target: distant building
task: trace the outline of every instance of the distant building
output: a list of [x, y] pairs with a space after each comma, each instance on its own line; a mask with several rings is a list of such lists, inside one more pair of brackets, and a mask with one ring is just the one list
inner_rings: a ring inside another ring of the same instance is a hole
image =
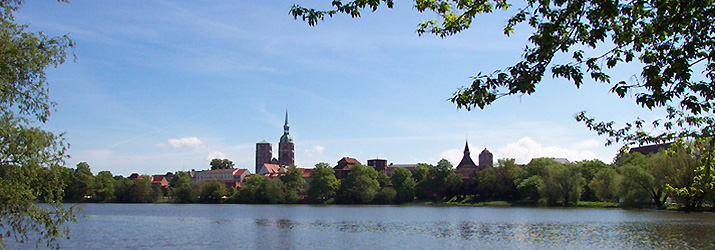
[[288, 112], [286, 111], [285, 121], [284, 126], [284, 134], [280, 137], [279, 148], [278, 163], [282, 166], [286, 166], [295, 164], [294, 154], [294, 144], [292, 139], [289, 133]]
[[635, 153], [637, 152], [642, 154], [645, 155], [656, 153], [661, 150], [661, 149], [666, 150], [669, 148], [672, 143], [662, 143], [664, 144], [659, 144], [649, 145], [637, 147], [630, 148], [629, 153]]
[[491, 167], [493, 167], [493, 154], [490, 152], [485, 148], [479, 155], [479, 160], [478, 171]]
[[271, 163], [271, 162], [273, 158], [272, 148], [272, 144], [264, 140], [263, 141], [256, 143], [256, 161], [255, 172], [257, 173], [262, 166], [266, 163]]
[[476, 172], [480, 170], [476, 164], [475, 164], [471, 158], [470, 153], [468, 146], [468, 142], [465, 142], [465, 145], [463, 157], [459, 164], [457, 166], [455, 170], [455, 172], [461, 175], [463, 179], [467, 179], [471, 178], [476, 175]]
[[387, 160], [383, 159], [369, 159], [367, 162], [368, 166], [374, 167], [373, 168], [377, 171], [383, 171], [387, 172]]
[[404, 168], [408, 170], [413, 173], [414, 173], [416, 166], [420, 165], [421, 164], [427, 165], [426, 163], [406, 164], [396, 164], [390, 163], [387, 167], [386, 175], [391, 176], [392, 171], [393, 171], [398, 168]]
[[353, 158], [347, 157], [343, 157], [333, 169], [334, 169], [336, 178], [338, 179], [342, 179], [346, 177], [350, 170], [349, 170], [352, 166], [356, 164], [360, 164], [361, 163], [357, 160]]
[[143, 178], [137, 173], [132, 173], [128, 178], [128, 179], [133, 180], [140, 180]]
[[199, 171], [195, 172], [195, 181], [199, 182], [204, 181], [208, 181], [217, 180], [223, 183], [228, 187], [238, 188], [248, 175], [250, 175], [250, 171], [247, 169], [237, 169], [222, 169]]
[[571, 162], [566, 158], [558, 158], [552, 157], [552, 159], [562, 164], [567, 164]]
[[153, 175], [152, 178], [151, 182], [152, 186], [157, 186], [161, 188], [165, 188], [169, 186], [169, 182], [166, 177], [166, 175]]
[[257, 172], [256, 174], [265, 176], [269, 178], [273, 178], [278, 177], [283, 173], [285, 173], [285, 167], [275, 164], [265, 163]]

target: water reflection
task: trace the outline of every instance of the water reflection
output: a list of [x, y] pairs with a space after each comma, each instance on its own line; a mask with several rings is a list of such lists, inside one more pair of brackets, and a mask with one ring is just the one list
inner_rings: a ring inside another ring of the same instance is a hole
[[[584, 249], [715, 249], [715, 215], [674, 213], [647, 210], [641, 211], [590, 209], [485, 208], [358, 206], [305, 206], [203, 205], [158, 205], [82, 204], [86, 217], [80, 218], [78, 224], [71, 224], [71, 240], [61, 240], [62, 249], [319, 249], [443, 249], [447, 248], [468, 249]], [[9, 244], [11, 249], [35, 248], [16, 244]]]
[[420, 223], [364, 221], [338, 221], [318, 220], [305, 222], [287, 219], [256, 219], [255, 224], [261, 227], [270, 227], [278, 229], [345, 233], [352, 234], [367, 234], [374, 233], [390, 235], [415, 236], [462, 240], [471, 243], [478, 243], [492, 245], [506, 245], [517, 248], [558, 248], [562, 247], [581, 248], [662, 249], [666, 248], [695, 249], [715, 248], [715, 244], [712, 233], [715, 228], [712, 222], [693, 225], [685, 225], [666, 223], [637, 222], [633, 223], [550, 223], [546, 222], [530, 223], [486, 223], [469, 221], [453, 222], [445, 221]]

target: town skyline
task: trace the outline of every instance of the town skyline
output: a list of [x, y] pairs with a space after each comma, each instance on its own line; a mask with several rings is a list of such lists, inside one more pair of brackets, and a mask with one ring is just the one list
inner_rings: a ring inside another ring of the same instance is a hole
[[[29, 30], [71, 37], [77, 46], [72, 51], [78, 58], [47, 71], [51, 100], [58, 103], [45, 128], [62, 134], [70, 145], [68, 167], [87, 161], [95, 171], [108, 170], [115, 174], [127, 176], [133, 172], [156, 173], [206, 167], [212, 158], [228, 158], [241, 168], [251, 169], [255, 164], [255, 143], [264, 140], [276, 144], [281, 134], [283, 113], [287, 107], [291, 114], [291, 134], [295, 142], [295, 164], [306, 169], [318, 162], [332, 163], [346, 156], [361, 159], [381, 158], [396, 163], [435, 163], [444, 157], [457, 165], [466, 139], [474, 151], [489, 148], [495, 159], [512, 158], [522, 164], [535, 157], [557, 157], [571, 160], [598, 159], [609, 163], [621, 145], [604, 146], [605, 140], [574, 120], [573, 115], [583, 110], [600, 119], [625, 123], [635, 116], [650, 120], [664, 116], [664, 112], [644, 110], [634, 105], [632, 95], [622, 100], [609, 92], [609, 85], [586, 82], [579, 89], [564, 80], [545, 79], [534, 95], [503, 98], [484, 110], [457, 110], [455, 104], [446, 101], [457, 88], [471, 84], [470, 77], [508, 66], [519, 60], [529, 32], [518, 32], [510, 38], [502, 34], [504, 19], [511, 12], [501, 12], [478, 18], [475, 28], [445, 39], [415, 35], [415, 24], [424, 18], [407, 3], [396, 3], [395, 8], [367, 14], [361, 19], [338, 17], [312, 28], [287, 14], [292, 2], [203, 4], [191, 2], [152, 1], [129, 3], [97, 2], [78, 0], [65, 5], [52, 2], [26, 2], [16, 14], [17, 22], [29, 24]], [[631, 73], [627, 67], [612, 77], [627, 79]]]

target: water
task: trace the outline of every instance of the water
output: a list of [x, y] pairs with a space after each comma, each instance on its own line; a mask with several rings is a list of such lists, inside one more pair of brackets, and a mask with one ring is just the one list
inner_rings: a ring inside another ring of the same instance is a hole
[[[346, 249], [486, 249], [585, 249], [715, 249], [715, 215], [708, 213], [688, 213], [644, 210], [529, 208], [394, 206], [319, 206], [297, 205], [198, 205], [162, 204], [79, 204], [84, 210], [79, 213], [78, 223], [71, 225], [71, 240], [61, 240], [61, 249]], [[10, 242], [10, 247], [20, 249], [29, 247]]]

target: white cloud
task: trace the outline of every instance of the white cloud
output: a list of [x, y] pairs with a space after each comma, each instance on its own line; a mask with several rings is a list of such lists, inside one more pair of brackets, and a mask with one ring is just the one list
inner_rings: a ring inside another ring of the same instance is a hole
[[450, 149], [446, 151], [443, 151], [440, 155], [441, 158], [449, 160], [452, 164], [458, 164], [461, 160], [463, 156], [463, 148], [462, 150], [458, 149]]
[[304, 150], [305, 154], [311, 157], [315, 154], [322, 154], [325, 150], [325, 148], [323, 146], [317, 145], [309, 149], [306, 149]]
[[[557, 146], [544, 146], [529, 137], [523, 137], [516, 142], [507, 144], [507, 145], [496, 150], [496, 154], [500, 158], [515, 158], [517, 163], [528, 163], [531, 159], [541, 157], [549, 157], [566, 158], [570, 161], [574, 161], [590, 159], [597, 159], [596, 154], [591, 151], [565, 148]], [[590, 146], [591, 142], [585, 141], [574, 145]]]
[[[181, 138], [174, 138], [168, 139], [168, 146], [169, 144], [172, 148], [193, 147], [199, 147], [203, 146], [203, 143], [199, 138], [195, 137], [185, 137]], [[165, 148], [167, 144], [161, 143], [160, 143], [156, 145], [156, 147], [161, 148]]]
[[207, 161], [209, 161], [213, 159], [225, 159], [227, 155], [219, 151], [212, 151], [210, 152], [209, 152], [206, 158]]

